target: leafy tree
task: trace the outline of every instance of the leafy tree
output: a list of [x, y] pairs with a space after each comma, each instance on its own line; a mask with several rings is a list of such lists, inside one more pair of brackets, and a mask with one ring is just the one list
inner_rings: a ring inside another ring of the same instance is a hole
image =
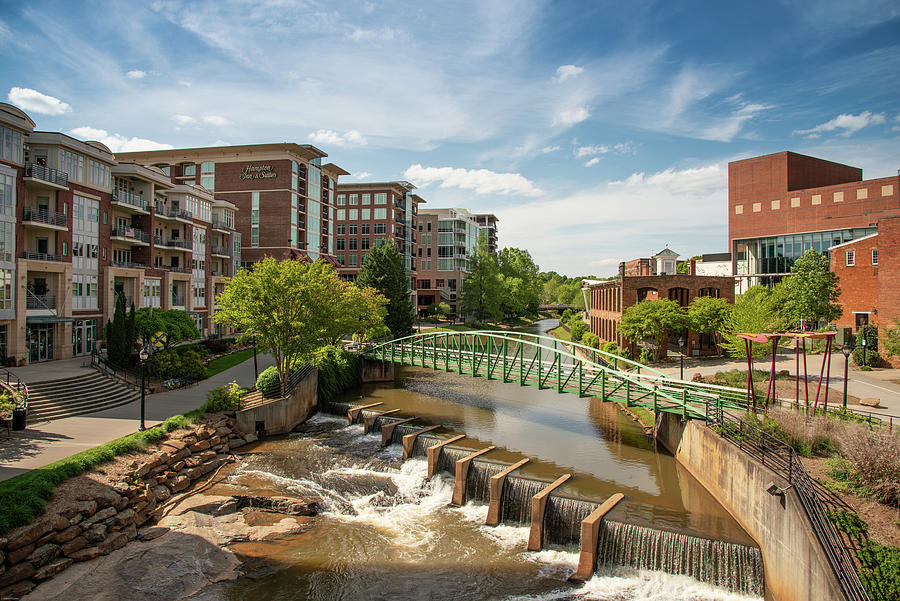
[[[723, 328], [724, 338], [722, 345], [731, 357], [740, 358], [746, 358], [745, 340], [736, 336], [739, 333], [764, 333], [783, 330], [783, 324], [778, 313], [778, 299], [772, 290], [764, 286], [753, 286], [743, 294], [738, 296]], [[760, 344], [754, 344], [753, 356], [766, 356], [770, 350], [768, 345]]]
[[502, 287], [499, 270], [496, 259], [488, 250], [486, 234], [482, 234], [470, 260], [470, 275], [465, 279], [460, 298], [462, 308], [465, 313], [474, 315], [476, 321], [492, 321], [499, 320], [503, 315], [501, 307]]
[[668, 299], [660, 299], [653, 301], [642, 301], [626, 309], [623, 314], [619, 326], [619, 333], [635, 344], [646, 338], [653, 338], [656, 343], [656, 360], [666, 357], [666, 350], [668, 334], [684, 330], [688, 322], [687, 315], [676, 302]]
[[[686, 260], [678, 262], [676, 269], [676, 273], [681, 274], [686, 274], [690, 273], [690, 260]], [[702, 258], [701, 255], [696, 255], [690, 258], [698, 261]]]
[[539, 268], [534, 262], [529, 252], [518, 248], [509, 247], [501, 250], [497, 258], [501, 284], [503, 288], [503, 296], [501, 302], [501, 309], [505, 315], [522, 316], [528, 314], [536, 314], [540, 305], [543, 288], [539, 275]]
[[840, 290], [837, 276], [829, 270], [829, 259], [810, 249], [795, 261], [791, 269], [792, 275], [782, 280], [777, 287], [776, 293], [780, 306], [779, 313], [789, 327], [802, 327], [808, 324], [816, 324], [821, 318], [831, 323], [842, 315], [842, 309], [838, 302]]
[[136, 337], [142, 339], [145, 343], [149, 343], [151, 335], [161, 331], [166, 333], [166, 347], [174, 345], [183, 341], [196, 339], [200, 337], [200, 333], [190, 315], [186, 311], [175, 309], [164, 309], [154, 308], [151, 317], [149, 308], [143, 308], [136, 311], [134, 329]]
[[579, 319], [579, 320], [571, 322], [570, 329], [570, 337], [573, 342], [580, 343], [584, 335], [587, 331], [587, 327], [585, 323]]
[[367, 254], [360, 268], [357, 279], [357, 285], [361, 288], [370, 287], [388, 299], [386, 324], [395, 338], [411, 334], [414, 321], [414, 316], [408, 277], [402, 257], [392, 244], [381, 244]]
[[732, 310], [732, 306], [725, 298], [705, 297], [696, 297], [688, 307], [689, 328], [695, 332], [712, 336], [716, 344], [719, 344], [720, 333], [724, 331], [727, 326], [728, 320]]
[[133, 352], [136, 339], [135, 328], [135, 311], [132, 303], [130, 314], [126, 314], [126, 301], [124, 293], [120, 292], [116, 297], [113, 319], [105, 325], [104, 334], [107, 344], [107, 356], [109, 361], [114, 364], [123, 367], [128, 365]]
[[598, 336], [590, 332], [586, 332], [582, 337], [581, 342], [582, 344], [598, 349], [600, 346], [600, 340]]
[[896, 321], [894, 326], [884, 330], [883, 344], [883, 348], [886, 352], [887, 355], [900, 356], [900, 325]]
[[388, 300], [371, 287], [362, 288], [341, 280], [331, 266], [322, 261], [312, 263], [290, 260], [278, 261], [269, 256], [250, 270], [242, 270], [228, 281], [224, 290], [217, 299], [220, 309], [214, 316], [216, 322], [233, 327], [243, 333], [244, 337], [255, 337], [259, 348], [274, 355], [279, 381], [287, 382], [292, 364], [309, 359], [318, 347], [338, 341], [343, 334], [362, 333], [382, 323], [387, 313]]

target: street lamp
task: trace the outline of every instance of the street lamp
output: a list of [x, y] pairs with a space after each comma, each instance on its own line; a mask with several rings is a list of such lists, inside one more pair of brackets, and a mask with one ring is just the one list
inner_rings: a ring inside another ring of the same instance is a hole
[[853, 350], [853, 337], [851, 334], [845, 341], [841, 349], [841, 351], [845, 357], [845, 370], [844, 379], [843, 402], [843, 407], [845, 411], [847, 407], [848, 368], [849, 366], [849, 358]]
[[867, 344], [867, 340], [865, 336], [865, 331], [863, 334], [863, 338], [861, 343], [863, 348], [863, 360], [862, 365], [865, 366], [867, 365], [867, 350], [866, 348]]
[[256, 346], [257, 344], [257, 340], [255, 336], [253, 338], [253, 348], [254, 370], [254, 383], [258, 378], [257, 350]]
[[140, 399], [141, 403], [140, 410], [140, 423], [139, 430], [142, 431], [146, 429], [145, 426], [145, 363], [150, 354], [147, 346], [143, 346], [139, 352], [139, 356], [141, 368], [141, 395]]
[[680, 353], [680, 380], [684, 381], [684, 353], [685, 337], [683, 333], [679, 338], [678, 342]]

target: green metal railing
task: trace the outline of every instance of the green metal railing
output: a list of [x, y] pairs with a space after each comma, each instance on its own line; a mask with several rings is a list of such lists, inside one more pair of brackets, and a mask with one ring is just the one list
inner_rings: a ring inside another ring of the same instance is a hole
[[742, 410], [746, 402], [746, 393], [739, 389], [671, 379], [665, 373], [633, 361], [584, 345], [533, 334], [486, 331], [464, 332], [426, 332], [364, 347], [361, 352], [365, 356], [372, 359], [499, 380], [590, 397], [666, 412], [677, 413], [683, 417], [704, 419], [720, 410]]

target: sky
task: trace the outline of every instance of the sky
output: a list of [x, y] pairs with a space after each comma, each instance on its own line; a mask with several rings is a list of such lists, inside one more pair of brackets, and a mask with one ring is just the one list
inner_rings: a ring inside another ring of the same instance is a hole
[[352, 175], [340, 181], [411, 181], [430, 207], [462, 207], [499, 216], [499, 245], [528, 249], [541, 269], [571, 275], [612, 276], [620, 261], [649, 256], [667, 245], [683, 256], [727, 251], [727, 162], [789, 150], [863, 168], [866, 179], [898, 174], [900, 167], [900, 5], [895, 0], [707, 2], [678, 1], [583, 2], [418, 2], [249, 0], [102, 2], [0, 1], [0, 98], [23, 108], [42, 129], [102, 141], [114, 151], [290, 141], [315, 144]]

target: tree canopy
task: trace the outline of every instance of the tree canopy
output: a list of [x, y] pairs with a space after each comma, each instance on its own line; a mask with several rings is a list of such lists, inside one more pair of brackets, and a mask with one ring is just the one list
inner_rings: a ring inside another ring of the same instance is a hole
[[463, 289], [460, 295], [460, 303], [464, 312], [468, 314], [473, 314], [478, 321], [497, 320], [503, 318], [503, 311], [501, 305], [504, 287], [500, 279], [500, 270], [495, 257], [488, 249], [486, 235], [482, 234], [475, 249], [470, 258], [470, 272], [464, 282]]
[[106, 341], [108, 360], [115, 365], [123, 367], [127, 366], [133, 353], [136, 340], [136, 319], [134, 305], [130, 306], [130, 312], [126, 313], [126, 299], [124, 293], [119, 292], [116, 297], [113, 319], [106, 324], [104, 334]]
[[687, 315], [677, 303], [668, 299], [660, 299], [651, 301], [645, 300], [625, 309], [619, 325], [619, 333], [633, 343], [638, 343], [645, 338], [652, 338], [657, 346], [655, 354], [657, 359], [665, 357], [668, 334], [683, 331], [688, 325]]
[[357, 285], [361, 288], [371, 287], [388, 300], [385, 324], [396, 338], [411, 334], [414, 317], [408, 276], [404, 266], [402, 257], [392, 244], [386, 243], [377, 246], [367, 253], [357, 276]]
[[497, 261], [502, 297], [500, 303], [500, 308], [504, 315], [522, 316], [528, 314], [537, 314], [540, 305], [543, 288], [539, 273], [539, 269], [528, 251], [512, 247], [501, 249], [497, 256]]
[[720, 333], [726, 329], [733, 306], [726, 299], [706, 296], [694, 298], [687, 310], [689, 327], [692, 331], [712, 336], [718, 346]]
[[386, 315], [387, 299], [371, 287], [360, 287], [341, 280], [333, 268], [321, 260], [311, 263], [292, 260], [278, 261], [270, 257], [254, 265], [253, 270], [242, 270], [228, 280], [224, 290], [216, 299], [220, 309], [214, 315], [215, 321], [241, 331], [244, 337], [254, 337], [258, 347], [274, 356], [280, 380], [286, 383], [291, 365], [298, 361], [308, 360], [318, 347], [338, 341], [342, 335], [363, 333], [382, 323]]
[[776, 287], [775, 292], [779, 307], [779, 312], [784, 319], [788, 328], [801, 328], [815, 324], [821, 320], [829, 322], [836, 320], [842, 315], [842, 309], [838, 302], [840, 294], [839, 279], [829, 268], [829, 258], [818, 253], [813, 249], [809, 249], [795, 261], [791, 269], [792, 275], [783, 279]]
[[[744, 340], [735, 335], [739, 333], [757, 333], [778, 331], [784, 328], [779, 313], [778, 300], [772, 290], [764, 286], [753, 286], [744, 293], [738, 296], [722, 330], [725, 340], [722, 344], [730, 356], [737, 358], [746, 358], [746, 352]], [[755, 356], [765, 356], [768, 352], [768, 345], [756, 344], [753, 352]]]
[[197, 339], [201, 335], [190, 315], [183, 310], [154, 308], [151, 317], [149, 308], [141, 308], [136, 313], [135, 333], [145, 344], [149, 342], [151, 336], [159, 331], [166, 332], [166, 348], [183, 341]]

